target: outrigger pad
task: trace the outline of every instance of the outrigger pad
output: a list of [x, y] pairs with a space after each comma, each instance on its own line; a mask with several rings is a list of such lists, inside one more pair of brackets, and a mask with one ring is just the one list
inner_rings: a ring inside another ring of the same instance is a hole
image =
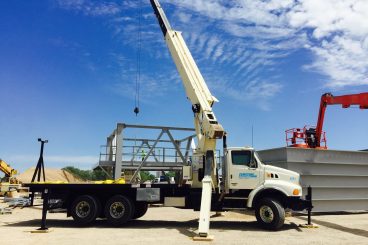
[[319, 228], [319, 226], [312, 224], [300, 224], [299, 227], [302, 228]]
[[193, 241], [212, 241], [214, 240], [214, 236], [209, 236], [203, 237], [199, 236], [195, 236], [194, 238], [193, 236]]
[[46, 228], [47, 229], [41, 229], [31, 230], [30, 233], [49, 233], [53, 231], [54, 230], [50, 229]]

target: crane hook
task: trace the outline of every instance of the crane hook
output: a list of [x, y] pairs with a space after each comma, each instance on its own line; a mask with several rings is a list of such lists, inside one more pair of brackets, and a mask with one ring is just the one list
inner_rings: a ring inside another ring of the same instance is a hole
[[137, 107], [135, 107], [134, 110], [134, 112], [136, 115], [137, 116], [139, 112], [139, 108]]

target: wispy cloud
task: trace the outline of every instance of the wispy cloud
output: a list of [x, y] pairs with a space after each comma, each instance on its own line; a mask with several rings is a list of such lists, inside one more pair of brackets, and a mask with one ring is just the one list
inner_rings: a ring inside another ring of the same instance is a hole
[[228, 80], [229, 74], [223, 74], [219, 71], [210, 73], [211, 72], [205, 72], [205, 75], [209, 82], [208, 83], [211, 88], [216, 91], [219, 95], [223, 96], [227, 96], [235, 100], [242, 102], [247, 102], [244, 104], [252, 105], [252, 106], [256, 105], [261, 109], [266, 111], [271, 109], [272, 107], [269, 99], [282, 91], [284, 85], [275, 79], [265, 80], [257, 78], [257, 75], [253, 76], [246, 76], [246, 78], [239, 76], [233, 76], [234, 81]]
[[[269, 60], [277, 56], [266, 52], [254, 55], [255, 48], [245, 44], [243, 38], [244, 33], [238, 36], [230, 31], [237, 32], [236, 28], [246, 28], [237, 23], [231, 23], [233, 17], [226, 16], [227, 23], [211, 23], [206, 15], [185, 8], [193, 4], [200, 3], [199, 9], [208, 9], [208, 3], [210, 8], [215, 8], [219, 3], [212, 4], [204, 1], [190, 2], [177, 1], [180, 8], [175, 8], [173, 12], [167, 12], [173, 25], [176, 29], [184, 31], [183, 34], [188, 43], [193, 55], [206, 78], [215, 79], [207, 82], [211, 85], [211, 89], [214, 94], [221, 94], [236, 99], [243, 99], [245, 95], [241, 96], [235, 92], [243, 93], [251, 97], [256, 88], [256, 84], [247, 87], [241, 84], [251, 84], [259, 80], [256, 75], [261, 73], [262, 69], [266, 69], [273, 63]], [[140, 27], [143, 54], [153, 60], [165, 59], [171, 60], [170, 56], [149, 3], [145, 3], [142, 7], [137, 1], [126, 0], [119, 7], [125, 11], [119, 12], [111, 11], [110, 26], [113, 30], [114, 37], [137, 51], [137, 34]], [[176, 70], [172, 66], [168, 68], [160, 66], [160, 71], [153, 74], [147, 70], [141, 71], [141, 80], [145, 82], [140, 88], [140, 93], [145, 95], [140, 99], [144, 103], [152, 103], [152, 97], [162, 96], [180, 87], [176, 86], [180, 80]], [[118, 82], [112, 85], [110, 89], [122, 96], [133, 99], [136, 92], [135, 84], [137, 71], [136, 61], [128, 58], [121, 54], [115, 53], [112, 57], [119, 70]], [[84, 0], [70, 0], [63, 2], [62, 8], [76, 11], [90, 16], [91, 2]], [[280, 91], [282, 86], [277, 86], [278, 89], [267, 89], [266, 82], [259, 83], [259, 88], [263, 88], [269, 92], [263, 94], [263, 100], [265, 101], [272, 97]], [[213, 70], [228, 69], [232, 71], [222, 76], [221, 83], [217, 81], [217, 77], [212, 77]], [[139, 17], [138, 13], [141, 6], [144, 25], [139, 25]], [[263, 32], [259, 33], [252, 31], [255, 36], [262, 36]], [[268, 80], [267, 84], [280, 84], [277, 82]], [[282, 35], [274, 28], [274, 35]], [[161, 1], [164, 7], [168, 6], [165, 1]], [[228, 30], [224, 33], [225, 26], [228, 25]], [[211, 32], [213, 28], [218, 31]], [[225, 6], [220, 6], [223, 11]], [[100, 2], [101, 5], [107, 2]], [[201, 69], [210, 67], [211, 69]], [[240, 13], [237, 13], [240, 19]]]
[[368, 2], [363, 0], [351, 0], [325, 1], [305, 0], [297, 5], [288, 15], [290, 26], [301, 29], [302, 28], [312, 30], [311, 43], [307, 47], [315, 54], [315, 59], [312, 64], [306, 66], [305, 68], [314, 69], [325, 75], [329, 78], [326, 85], [333, 88], [339, 88], [347, 86], [368, 85], [368, 6]]
[[[313, 56], [312, 62], [303, 65], [307, 71], [320, 73], [326, 80], [320, 85], [335, 89], [347, 86], [368, 85], [368, 20], [368, 0], [271, 0], [267, 1], [257, 0], [235, 0], [229, 1], [217, 0], [207, 1], [185, 0], [160, 0], [162, 6], [171, 11], [166, 11], [175, 29], [182, 31], [192, 53], [204, 75], [209, 81], [213, 94], [220, 93], [235, 99], [244, 100], [244, 94], [250, 98], [257, 93], [262, 96], [265, 104], [280, 92], [284, 86], [278, 75], [282, 73], [279, 69], [280, 65], [286, 57], [301, 49], [310, 51]], [[133, 33], [138, 33], [138, 19], [137, 10], [143, 2], [128, 0], [124, 1], [119, 5], [114, 2], [81, 0], [60, 0], [61, 7], [93, 16], [111, 15], [111, 24], [115, 37], [135, 49], [137, 40]], [[141, 26], [142, 38], [142, 52], [151, 59], [170, 59], [149, 3], [144, 3], [142, 11], [145, 24]], [[173, 79], [166, 79], [158, 74], [144, 74], [145, 84], [142, 88], [149, 92], [165, 93], [172, 89], [167, 84], [179, 80], [178, 76], [170, 75]], [[125, 68], [121, 70], [122, 84], [126, 81], [136, 81], [131, 77], [127, 79], [127, 71], [133, 72], [135, 67]], [[133, 90], [126, 89], [125, 85], [114, 84], [123, 96], [130, 96]], [[225, 71], [219, 84], [218, 77], [211, 76], [219, 70]], [[171, 70], [167, 69], [161, 73], [175, 74]], [[134, 89], [134, 82], [129, 82], [129, 86]], [[262, 106], [264, 110], [268, 106]]]
[[102, 1], [82, 0], [58, 0], [58, 3], [60, 7], [68, 10], [71, 10], [82, 13], [89, 16], [105, 16], [114, 15], [120, 12], [121, 8], [117, 3], [113, 2]]
[[269, 1], [235, 0], [228, 4], [220, 0], [208, 1], [196, 1], [162, 0], [167, 3], [173, 3], [189, 12], [195, 12], [210, 19], [216, 20], [223, 30], [233, 37], [243, 38], [250, 47], [270, 53], [279, 50], [283, 50], [285, 55], [301, 48], [310, 50], [315, 58], [312, 63], [303, 66], [311, 71], [316, 71], [327, 77], [325, 85], [331, 88], [368, 84], [368, 62], [366, 62], [368, 54], [368, 1], [362, 0], [328, 0], [324, 1], [314, 0], [273, 0]]
[[315, 61], [311, 64], [304, 67], [307, 69], [312, 70], [316, 70], [324, 74], [327, 74], [330, 78], [327, 82], [326, 86], [340, 88], [355, 85], [368, 85], [368, 55], [367, 48], [364, 48], [361, 42], [345, 36], [334, 36], [330, 42], [324, 41], [322, 42], [321, 46], [313, 47], [313, 46], [309, 48], [315, 53], [316, 57]]
[[[146, 74], [142, 74], [141, 81], [144, 81], [144, 86], [140, 85], [139, 95], [145, 95], [140, 97], [140, 102], [144, 103], [155, 104], [155, 100], [159, 97], [164, 96], [168, 93], [180, 88], [181, 84], [178, 84], [179, 78], [176, 71], [168, 71], [164, 74], [156, 74], [150, 75]], [[137, 91], [136, 90], [135, 78], [133, 74], [135, 73], [134, 72], [128, 73], [121, 73], [121, 82], [116, 83], [110, 88], [112, 92], [120, 95], [130, 99], [134, 99]]]
[[[156, 72], [150, 70], [144, 69], [140, 74], [140, 84], [139, 93], [144, 96], [139, 97], [142, 103], [148, 103], [153, 104], [156, 98], [163, 96], [170, 92], [174, 91], [179, 88], [181, 88], [179, 83], [180, 79], [178, 74], [176, 70], [168, 69], [162, 66], [162, 69]], [[137, 69], [135, 61], [133, 62], [123, 54], [119, 53], [111, 53], [111, 62], [115, 63], [119, 72], [116, 79], [117, 81], [108, 88], [114, 93], [125, 97], [132, 100], [135, 98], [136, 94]]]

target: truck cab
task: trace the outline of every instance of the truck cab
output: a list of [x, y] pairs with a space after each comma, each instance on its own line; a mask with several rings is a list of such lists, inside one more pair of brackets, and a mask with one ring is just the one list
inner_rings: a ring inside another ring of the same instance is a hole
[[225, 153], [224, 164], [226, 176], [226, 182], [227, 190], [248, 189], [254, 189], [260, 185], [264, 180], [264, 174], [262, 174], [264, 167], [259, 160], [255, 153], [253, 149], [245, 147], [234, 147], [228, 149]]
[[281, 168], [263, 164], [257, 153], [253, 148], [247, 147], [234, 147], [226, 149], [224, 160], [226, 164], [223, 164], [225, 175], [227, 190], [247, 189], [252, 190], [257, 190], [260, 188], [268, 188], [272, 187], [281, 190], [285, 195], [289, 195], [298, 193], [297, 196], [301, 196], [300, 175], [296, 172]]
[[302, 188], [300, 184], [300, 175], [295, 172], [281, 168], [263, 164], [256, 151], [250, 147], [232, 147], [224, 150], [224, 155], [222, 169], [222, 185], [223, 191], [226, 195], [224, 199], [229, 198], [233, 199], [242, 198], [246, 201], [246, 207], [255, 210], [257, 221], [264, 227], [270, 229], [278, 229], [283, 225], [285, 217], [285, 209], [288, 208], [295, 210], [302, 210], [310, 206], [310, 202], [302, 199]]

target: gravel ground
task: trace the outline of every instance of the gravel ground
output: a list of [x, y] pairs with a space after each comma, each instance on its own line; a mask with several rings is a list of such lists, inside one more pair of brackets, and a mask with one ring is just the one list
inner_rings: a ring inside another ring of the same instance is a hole
[[50, 233], [39, 234], [29, 233], [39, 227], [41, 215], [41, 206], [21, 209], [16, 207], [11, 215], [0, 215], [0, 231], [2, 244], [72, 244], [76, 241], [78, 245], [87, 244], [157, 244], [161, 245], [168, 244], [196, 244], [200, 243], [213, 244], [281, 244], [368, 244], [368, 213], [329, 215], [317, 215], [313, 217], [314, 224], [319, 224], [319, 228], [311, 229], [299, 228], [298, 225], [306, 223], [306, 216], [300, 216], [288, 217], [282, 230], [275, 232], [264, 231], [258, 227], [254, 217], [251, 213], [247, 214], [241, 214], [233, 212], [227, 212], [221, 217], [212, 217], [211, 222], [211, 233], [214, 237], [214, 241], [210, 242], [196, 241], [192, 240], [198, 225], [197, 218], [199, 213], [188, 210], [184, 210], [166, 207], [151, 207], [145, 216], [128, 224], [124, 227], [118, 228], [109, 227], [104, 220], [97, 220], [93, 226], [84, 228], [76, 227], [71, 218], [66, 218], [66, 213], [49, 213], [47, 224], [51, 229]]

